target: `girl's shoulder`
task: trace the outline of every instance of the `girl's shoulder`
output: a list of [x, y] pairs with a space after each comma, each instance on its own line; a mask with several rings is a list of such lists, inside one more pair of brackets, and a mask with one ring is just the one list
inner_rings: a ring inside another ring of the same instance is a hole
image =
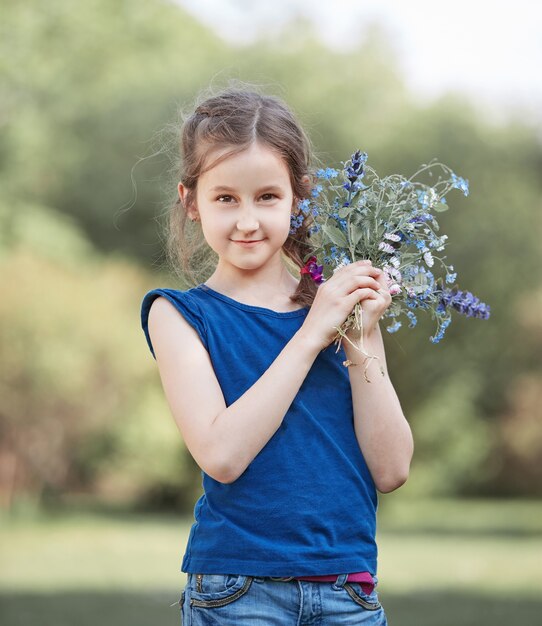
[[164, 297], [169, 301], [177, 308], [183, 311], [190, 311], [195, 315], [201, 315], [200, 305], [197, 286], [186, 290], [181, 290], [170, 288], [155, 288], [147, 292], [143, 297], [141, 304], [141, 309], [142, 321], [147, 320], [149, 311], [154, 301], [159, 297]]
[[174, 307], [194, 328], [197, 332], [205, 347], [207, 348], [207, 334], [204, 316], [200, 305], [196, 286], [185, 291], [169, 288], [156, 288], [149, 291], [144, 295], [141, 304], [141, 325], [145, 335], [151, 354], [155, 357], [148, 328], [149, 314], [153, 302], [159, 297], [163, 297], [169, 301]]

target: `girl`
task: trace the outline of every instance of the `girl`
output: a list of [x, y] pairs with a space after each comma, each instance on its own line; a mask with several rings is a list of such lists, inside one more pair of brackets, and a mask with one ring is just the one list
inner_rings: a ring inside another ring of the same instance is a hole
[[[309, 218], [295, 231], [291, 227], [299, 213], [299, 202], [311, 194], [311, 153], [309, 139], [283, 101], [246, 87], [226, 89], [202, 102], [183, 124], [181, 135], [181, 168], [177, 200], [170, 218], [170, 252], [178, 255], [184, 274], [192, 277], [194, 286], [187, 290], [155, 289], [144, 295], [141, 313], [142, 327], [158, 368], [168, 404], [188, 449], [202, 470], [204, 492], [195, 505], [193, 524], [181, 568], [188, 578], [180, 599], [182, 624], [235, 626], [388, 624], [377, 594], [376, 492], [389, 493], [406, 482], [413, 450], [412, 435], [387, 372], [366, 383], [362, 367], [344, 367], [343, 361], [362, 362], [346, 341], [337, 353], [332, 339], [357, 302], [362, 302], [365, 347], [387, 368], [378, 321], [391, 301], [384, 274], [365, 260], [338, 268], [330, 279], [319, 285], [300, 269], [311, 248]], [[201, 258], [201, 242], [213, 253], [214, 270], [207, 280], [196, 285], [194, 264]], [[285, 261], [294, 262], [300, 280], [289, 273]]]

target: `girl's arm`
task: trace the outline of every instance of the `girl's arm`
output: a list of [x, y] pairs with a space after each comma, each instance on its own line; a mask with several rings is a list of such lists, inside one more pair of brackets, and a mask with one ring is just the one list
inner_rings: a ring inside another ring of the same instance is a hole
[[[366, 351], [379, 357], [369, 366], [367, 373], [371, 383], [366, 382], [363, 372], [364, 367], [363, 356], [347, 341], [343, 343], [347, 358], [360, 365], [348, 367], [352, 393], [355, 430], [359, 445], [379, 491], [386, 493], [396, 489], [406, 482], [414, 449], [414, 444], [411, 429], [402, 411], [399, 400], [388, 374], [383, 341], [378, 322], [371, 333], [364, 334], [364, 347]], [[381, 364], [385, 372], [385, 377], [378, 371]]]
[[208, 353], [195, 331], [166, 298], [157, 297], [150, 308], [148, 326], [164, 391], [171, 411], [187, 447], [197, 463], [209, 475], [222, 483], [230, 483], [237, 479], [278, 429], [322, 346], [311, 334], [300, 329], [283, 349], [265, 373], [237, 400], [227, 408]]

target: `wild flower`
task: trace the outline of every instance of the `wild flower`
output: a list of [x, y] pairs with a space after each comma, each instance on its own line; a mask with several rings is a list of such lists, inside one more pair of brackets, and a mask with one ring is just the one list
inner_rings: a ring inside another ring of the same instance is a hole
[[[299, 214], [303, 217], [310, 213], [315, 220], [310, 230], [317, 253], [308, 260], [301, 273], [309, 273], [319, 284], [329, 278], [334, 270], [345, 264], [364, 259], [372, 260], [372, 265], [383, 269], [392, 298], [392, 302], [382, 317], [392, 317], [394, 322], [386, 327], [388, 332], [395, 333], [402, 327], [401, 316], [405, 316], [409, 328], [415, 327], [418, 320], [415, 310], [428, 311], [437, 323], [437, 331], [429, 340], [435, 344], [442, 339], [451, 321], [452, 311], [470, 317], [488, 319], [491, 308], [467, 291], [460, 291], [456, 285], [451, 288], [457, 277], [454, 267], [445, 263], [447, 257], [441, 254], [448, 244], [448, 236], [439, 233], [438, 214], [449, 209], [445, 196], [454, 189], [462, 191], [465, 196], [469, 193], [469, 181], [458, 176], [447, 166], [433, 159], [407, 179], [398, 173], [381, 178], [369, 165], [367, 153], [357, 150], [339, 169], [323, 168], [316, 172], [317, 181], [310, 198], [299, 203]], [[361, 331], [361, 304], [358, 303], [351, 314], [337, 332], [335, 340], [339, 347], [349, 328], [354, 327]], [[445, 174], [430, 186], [418, 179], [423, 172], [432, 177], [435, 170]], [[292, 227], [294, 231], [300, 221], [292, 217]], [[323, 258], [322, 266], [318, 266], [316, 258]], [[439, 269], [443, 271], [443, 277], [435, 275]]]
[[319, 284], [323, 281], [323, 277], [322, 273], [323, 267], [322, 265], [317, 265], [317, 260], [315, 256], [311, 256], [300, 271], [301, 274], [309, 274], [315, 282]]

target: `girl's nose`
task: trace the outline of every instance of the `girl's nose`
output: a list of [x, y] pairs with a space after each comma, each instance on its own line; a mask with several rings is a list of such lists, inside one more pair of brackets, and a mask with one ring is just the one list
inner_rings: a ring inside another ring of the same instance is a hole
[[253, 208], [247, 207], [242, 209], [238, 217], [237, 224], [237, 228], [241, 231], [251, 231], [256, 230], [259, 226], [259, 222]]

